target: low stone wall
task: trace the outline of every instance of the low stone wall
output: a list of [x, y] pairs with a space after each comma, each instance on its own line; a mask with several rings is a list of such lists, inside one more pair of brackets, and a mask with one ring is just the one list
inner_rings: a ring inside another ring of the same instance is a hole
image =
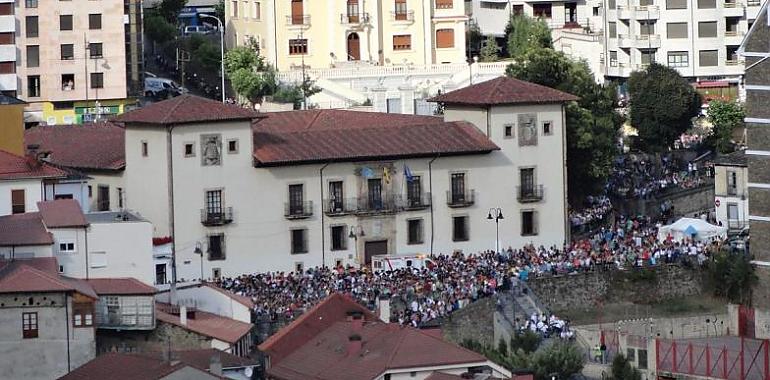
[[704, 286], [704, 271], [697, 269], [690, 269], [677, 265], [662, 265], [648, 268], [622, 270], [598, 271], [578, 274], [530, 279], [528, 284], [538, 298], [551, 310], [586, 310], [595, 308], [600, 300], [604, 303], [625, 302], [648, 304], [674, 298], [701, 294]]
[[495, 344], [494, 339], [495, 335], [494, 330], [495, 298], [489, 297], [470, 304], [463, 308], [452, 313], [444, 322], [441, 327], [444, 338], [454, 343], [459, 344], [468, 339], [474, 340], [485, 345], [491, 345]]
[[654, 199], [647, 200], [637, 199], [613, 199], [613, 204], [617, 212], [626, 215], [647, 215], [655, 217], [660, 216], [660, 204], [670, 200], [673, 207], [673, 216], [686, 216], [691, 217], [695, 213], [700, 213], [706, 210], [713, 210], [714, 206], [714, 184], [712, 179], [702, 186], [691, 189], [686, 189], [672, 192]]

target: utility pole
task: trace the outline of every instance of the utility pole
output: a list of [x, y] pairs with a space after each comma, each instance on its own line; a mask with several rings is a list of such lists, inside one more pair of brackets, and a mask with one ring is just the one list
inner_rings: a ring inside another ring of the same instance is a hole
[[85, 106], [81, 118], [81, 122], [85, 123], [85, 119], [88, 112], [89, 95], [88, 92], [88, 57], [90, 48], [87, 39], [85, 32], [83, 35], [84, 39], [83, 38], [84, 48], [84, 80], [85, 102]]
[[177, 68], [181, 67], [181, 80], [180, 78], [181, 87], [185, 87], [185, 63], [190, 61], [190, 53], [184, 50], [177, 48]]
[[[302, 80], [300, 88], [301, 88], [303, 101], [302, 102], [302, 109], [305, 110], [307, 109], [306, 84], [307, 79], [306, 78], [305, 64], [304, 57], [307, 52], [308, 51], [304, 51], [301, 56], [302, 74]], [[302, 41], [304, 35], [302, 29], [300, 29], [299, 40]], [[308, 45], [308, 43], [304, 44], [306, 50]]]

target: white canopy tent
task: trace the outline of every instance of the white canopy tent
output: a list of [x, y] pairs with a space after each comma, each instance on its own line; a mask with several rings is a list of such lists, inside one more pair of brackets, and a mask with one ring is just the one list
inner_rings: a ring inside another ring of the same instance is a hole
[[660, 227], [658, 233], [658, 240], [661, 242], [665, 241], [670, 235], [674, 241], [680, 241], [689, 238], [698, 241], [710, 241], [715, 237], [726, 240], [728, 228], [713, 225], [701, 219], [687, 218], [682, 218], [672, 224]]

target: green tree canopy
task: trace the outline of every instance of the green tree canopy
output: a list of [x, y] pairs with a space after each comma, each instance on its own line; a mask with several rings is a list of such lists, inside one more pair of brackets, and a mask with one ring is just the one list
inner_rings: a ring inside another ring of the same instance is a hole
[[574, 343], [558, 342], [544, 349], [536, 352], [533, 357], [531, 362], [531, 366], [535, 373], [536, 380], [550, 380], [554, 375], [558, 379], [569, 379], [574, 375], [582, 371], [584, 364], [584, 358], [578, 347]]
[[541, 19], [534, 19], [524, 15], [513, 15], [509, 20], [505, 32], [507, 39], [508, 54], [512, 58], [519, 58], [523, 56], [531, 50], [539, 48], [553, 48], [550, 27]]
[[731, 153], [734, 149], [734, 145], [732, 141], [733, 131], [744, 124], [745, 111], [742, 105], [736, 102], [718, 100], [714, 100], [709, 103], [708, 114], [708, 119], [712, 124], [713, 127], [712, 132], [708, 139], [709, 144], [713, 146], [715, 150], [721, 153]]
[[751, 289], [757, 283], [758, 278], [751, 263], [748, 255], [741, 253], [729, 253], [724, 251], [717, 254], [709, 265], [708, 274], [710, 284], [713, 289], [716, 296], [725, 297], [731, 302], [739, 304], [750, 304], [751, 298]]
[[654, 63], [645, 70], [632, 73], [628, 83], [630, 102], [630, 122], [638, 130], [640, 142], [647, 151], [658, 152], [665, 150], [683, 133], [692, 126], [692, 118], [699, 114], [701, 107], [701, 97], [689, 83], [674, 69]]
[[611, 368], [611, 376], [610, 380], [642, 380], [642, 375], [640, 371], [632, 366], [625, 356], [621, 354], [617, 354], [613, 360]]
[[173, 25], [176, 25], [178, 20], [178, 16], [181, 11], [185, 6], [188, 0], [162, 0], [157, 8], [158, 13], [166, 20]]
[[228, 50], [225, 56], [225, 71], [229, 74], [241, 69], [249, 68], [258, 71], [262, 71], [266, 69], [263, 57], [259, 56], [256, 51], [248, 47], [240, 46]]
[[175, 37], [177, 32], [175, 26], [159, 15], [151, 13], [144, 21], [144, 30], [148, 37], [157, 44], [164, 44], [170, 41]]
[[486, 38], [484, 46], [480, 49], [480, 62], [491, 62], [499, 60], [499, 52], [500, 48], [496, 41], [494, 36], [491, 35]]
[[566, 108], [567, 162], [570, 199], [574, 201], [582, 200], [584, 196], [595, 193], [601, 189], [610, 173], [617, 150], [616, 144], [619, 130], [624, 120], [615, 110], [617, 99], [615, 86], [603, 86], [596, 83], [592, 73], [585, 62], [572, 60], [561, 52], [551, 49], [542, 48], [532, 50], [506, 68], [506, 75], [553, 88], [575, 95], [580, 98], [577, 103], [568, 104]]

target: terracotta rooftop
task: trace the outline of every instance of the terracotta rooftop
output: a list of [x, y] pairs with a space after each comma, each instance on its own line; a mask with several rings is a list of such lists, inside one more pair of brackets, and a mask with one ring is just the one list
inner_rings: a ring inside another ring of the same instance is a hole
[[195, 319], [187, 318], [187, 325], [182, 325], [179, 316], [170, 314], [164, 311], [171, 305], [156, 302], [156, 317], [160, 321], [178, 326], [199, 334], [232, 344], [237, 342], [245, 335], [249, 333], [253, 325], [249, 323], [240, 322], [236, 320], [197, 310], [195, 313]]
[[52, 201], [38, 202], [37, 205], [43, 222], [47, 228], [68, 228], [85, 227], [89, 225], [83, 213], [79, 203], [73, 199], [61, 199]]
[[185, 94], [170, 99], [148, 105], [128, 112], [111, 119], [115, 122], [158, 125], [180, 124], [206, 122], [249, 120], [264, 117], [264, 115], [245, 108], [189, 94]]
[[739, 150], [728, 154], [721, 154], [717, 156], [714, 160], [714, 164], [720, 166], [732, 166], [747, 167], [747, 156], [743, 150]]
[[493, 105], [526, 104], [558, 103], [577, 100], [580, 98], [570, 94], [544, 86], [504, 76], [443, 94], [430, 99], [428, 101], [449, 104], [482, 106]]
[[123, 128], [110, 122], [77, 125], [64, 125], [35, 127], [25, 131], [25, 145], [38, 144], [40, 151], [49, 153], [48, 159], [50, 163], [58, 166], [82, 170], [122, 170], [125, 166], [125, 133]]
[[[122, 380], [151, 380], [162, 379], [185, 367], [191, 367], [198, 371], [204, 372], [206, 370], [181, 361], [173, 364], [153, 356], [138, 354], [110, 353], [100, 355], [82, 366], [59, 378], [59, 380], [84, 380], [99, 379]], [[221, 377], [206, 373], [201, 373], [202, 377], [216, 379]]]
[[56, 178], [66, 177], [67, 173], [64, 171], [42, 162], [26, 157], [19, 156], [0, 149], [0, 180]]
[[0, 216], [0, 246], [20, 246], [49, 245], [53, 244], [53, 239], [52, 234], [48, 232], [42, 220], [40, 212], [33, 212], [31, 213], [17, 214]]
[[0, 263], [0, 294], [7, 293], [24, 293], [35, 292], [39, 293], [54, 292], [76, 292], [97, 300], [98, 296], [84, 280], [70, 278], [48, 270], [50, 263], [46, 260], [36, 264], [34, 261], [40, 259], [27, 259], [25, 260], [4, 261], [5, 264]]
[[97, 294], [102, 295], [152, 295], [157, 293], [157, 289], [151, 286], [145, 284], [134, 278], [103, 278], [101, 279], [88, 279], [87, 281]]
[[276, 166], [326, 162], [334, 162], [423, 157], [488, 153], [500, 149], [473, 125], [467, 122], [447, 122], [435, 117], [336, 110], [309, 110], [271, 113], [268, 117], [254, 124], [254, 155], [258, 166]]

